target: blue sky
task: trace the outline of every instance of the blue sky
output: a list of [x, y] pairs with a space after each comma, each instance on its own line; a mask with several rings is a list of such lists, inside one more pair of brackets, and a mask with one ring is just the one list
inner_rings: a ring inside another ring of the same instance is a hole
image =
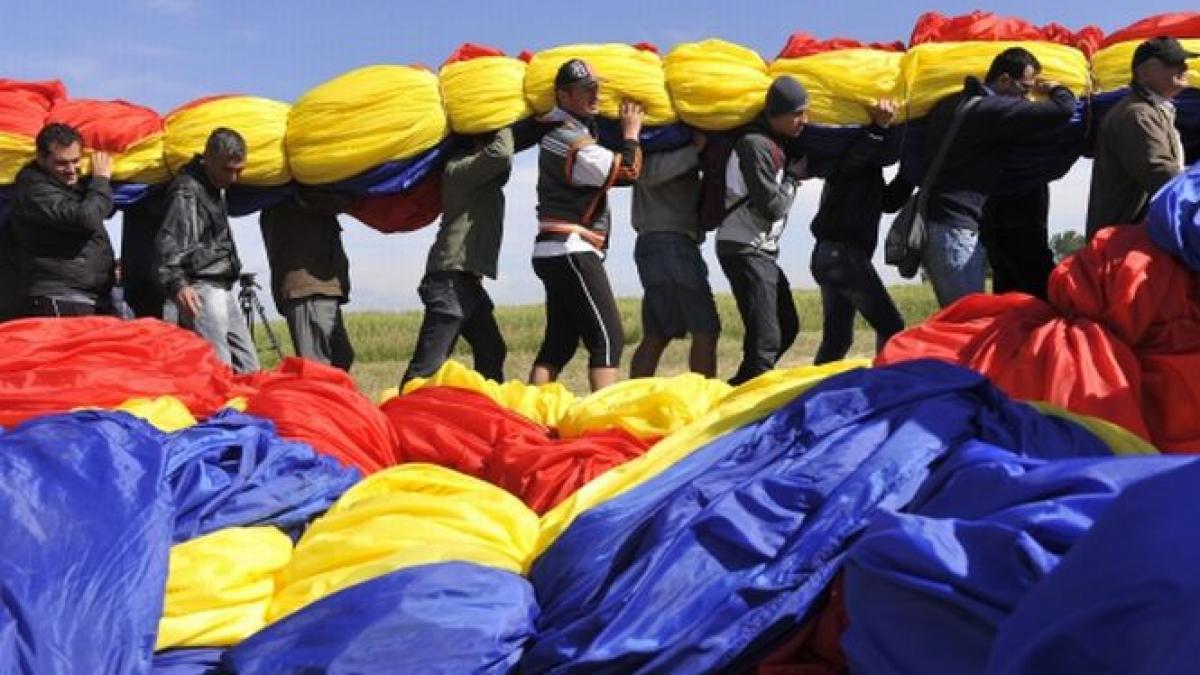
[[[655, 42], [664, 53], [675, 43], [719, 36], [755, 49], [770, 59], [793, 31], [803, 30], [821, 37], [844, 36], [870, 41], [906, 40], [919, 13], [934, 10], [950, 15], [982, 8], [1040, 23], [1056, 21], [1074, 28], [1093, 23], [1109, 32], [1148, 15], [1182, 9], [1182, 5], [1151, 1], [1132, 3], [1060, 3], [1021, 1], [983, 7], [971, 2], [904, 3], [845, 0], [832, 4], [809, 2], [606, 2], [348, 1], [117, 0], [88, 3], [28, 3], [5, 0], [6, 32], [0, 43], [0, 78], [62, 78], [73, 97], [123, 98], [166, 112], [188, 100], [215, 93], [249, 93], [291, 102], [309, 88], [350, 69], [374, 63], [423, 63], [435, 68], [463, 41], [486, 43], [513, 53], [579, 42]], [[385, 236], [347, 219], [346, 238], [355, 289], [351, 309], [419, 308], [416, 290], [434, 227], [417, 233]], [[541, 302], [542, 290], [527, 261], [532, 244], [535, 172], [531, 152], [521, 156], [507, 191], [508, 210], [499, 281], [489, 286], [499, 303]], [[812, 286], [807, 262], [813, 243], [807, 229], [820, 188], [816, 182], [804, 185], [784, 238], [781, 263], [796, 286]], [[633, 232], [628, 228], [629, 196], [620, 190], [612, 200], [617, 230], [607, 266], [618, 296], [641, 293], [632, 261]], [[1053, 188], [1051, 230], [1081, 229], [1091, 167], [1084, 161]], [[267, 270], [255, 218], [236, 222], [236, 235], [248, 269]], [[711, 279], [718, 290], [728, 287], [710, 256]]]

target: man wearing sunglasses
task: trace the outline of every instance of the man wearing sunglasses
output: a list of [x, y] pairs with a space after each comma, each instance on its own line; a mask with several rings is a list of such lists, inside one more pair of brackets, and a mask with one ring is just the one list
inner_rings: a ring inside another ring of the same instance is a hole
[[[979, 236], [990, 194], [1005, 193], [1004, 176], [1000, 169], [1002, 157], [1014, 147], [1068, 123], [1075, 109], [1076, 97], [1059, 83], [1040, 78], [1041, 65], [1032, 52], [1016, 46], [996, 55], [983, 81], [968, 76], [962, 91], [938, 103], [926, 121], [925, 161], [936, 154], [964, 100], [980, 98], [972, 107], [963, 110], [961, 126], [949, 145], [942, 168], [932, 182], [927, 207], [928, 238], [922, 261], [932, 285], [942, 308], [966, 295], [984, 291], [984, 246]], [[1048, 208], [1048, 192], [1043, 186], [1026, 195], [1008, 196], [994, 203], [1014, 206], [1014, 212], [989, 214], [1012, 234], [1000, 248], [998, 259], [1017, 261], [1004, 267], [1024, 267], [1023, 259], [1033, 256], [1042, 257], [1040, 249], [1047, 248], [1045, 219]], [[1036, 93], [1045, 100], [1032, 101], [1027, 96]]]

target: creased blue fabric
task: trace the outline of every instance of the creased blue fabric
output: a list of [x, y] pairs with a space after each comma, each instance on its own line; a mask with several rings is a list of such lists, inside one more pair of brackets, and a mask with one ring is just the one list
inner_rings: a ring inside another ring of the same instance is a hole
[[224, 675], [228, 673], [221, 665], [221, 658], [226, 650], [222, 648], [184, 648], [155, 653], [151, 675]]
[[530, 585], [523, 577], [501, 570], [463, 562], [446, 562], [403, 569], [332, 594], [267, 627], [228, 652], [224, 658], [228, 668], [239, 675], [253, 675], [393, 673], [451, 674], [511, 672], [534, 626], [538, 610]]
[[761, 421], [738, 430], [698, 450], [649, 481], [581, 515], [536, 563], [530, 575], [542, 606], [538, 635], [521, 662], [522, 673], [727, 672], [752, 666], [773, 643], [795, 629], [838, 568], [845, 547], [874, 511], [905, 507], [921, 485], [935, 461], [976, 438], [1030, 455], [1056, 457], [1109, 456], [1105, 444], [1074, 423], [1044, 416], [1028, 406], [1011, 401], [975, 372], [934, 361], [914, 361], [889, 367], [853, 371], [832, 377]]
[[1178, 257], [1194, 271], [1200, 272], [1200, 163], [1162, 187], [1150, 202], [1146, 226], [1151, 240], [1158, 246]]
[[338, 497], [362, 477], [357, 469], [342, 466], [333, 458], [317, 453], [309, 445], [280, 438], [269, 420], [227, 410], [196, 426], [171, 434], [165, 442], [167, 478], [176, 500], [175, 542], [184, 541], [228, 527], [260, 525], [276, 526], [295, 535], [311, 520], [328, 509]]
[[147, 424], [124, 413], [82, 412], [37, 418], [0, 435], [0, 661], [4, 672], [37, 675], [96, 673], [118, 675], [148, 672], [164, 597], [172, 522], [171, 496], [164, 483], [162, 436]]

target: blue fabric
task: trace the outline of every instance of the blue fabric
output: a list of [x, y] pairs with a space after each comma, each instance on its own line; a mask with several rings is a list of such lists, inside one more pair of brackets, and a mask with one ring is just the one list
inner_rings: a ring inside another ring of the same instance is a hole
[[246, 216], [281, 203], [295, 195], [298, 187], [295, 183], [290, 182], [280, 186], [263, 187], [235, 184], [228, 189], [226, 193], [227, 208], [230, 216], [237, 217]]
[[387, 673], [457, 674], [466, 673], [509, 673], [515, 667], [524, 643], [532, 633], [538, 611], [531, 587], [524, 578], [506, 571], [460, 562], [450, 562], [408, 568], [345, 589], [316, 602], [257, 633], [225, 654], [226, 665], [239, 675]]
[[117, 182], [112, 184], [114, 201], [114, 205], [118, 208], [123, 208], [137, 203], [152, 191], [152, 186], [140, 183], [127, 183]]
[[1178, 257], [1194, 271], [1200, 272], [1200, 163], [1162, 187], [1150, 202], [1147, 221], [1147, 232], [1155, 244]]
[[[668, 125], [643, 127], [639, 138], [639, 142], [644, 152], [670, 151], [681, 148], [691, 143], [693, 133], [692, 128], [681, 122]], [[619, 121], [601, 117], [596, 117], [599, 144], [614, 150], [619, 149], [622, 143], [622, 137]]]
[[[851, 672], [880, 673], [983, 673], [999, 626], [1021, 601], [1057, 564], [1128, 485], [1192, 461], [1188, 457], [1152, 456], [1046, 460], [1022, 457], [1006, 449], [979, 442], [968, 442], [943, 459], [904, 513], [880, 512], [871, 518], [863, 535], [847, 552], [844, 589], [849, 625], [841, 640]], [[1066, 669], [1052, 672], [1100, 672], [1107, 669]]]
[[[826, 177], [835, 169], [843, 156], [852, 143], [856, 142], [863, 132], [863, 126], [839, 126], [808, 124], [800, 135], [788, 144], [789, 153], [797, 156], [804, 155], [807, 159], [806, 171], [813, 176]], [[908, 134], [908, 124], [901, 124], [892, 129], [886, 137], [879, 159], [879, 166], [885, 167], [895, 163], [899, 160], [901, 148]]]
[[148, 672], [163, 604], [172, 521], [171, 495], [164, 487], [161, 436], [147, 424], [123, 413], [82, 412], [34, 419], [0, 436], [0, 661], [4, 672], [43, 675], [83, 673], [127, 674]]
[[1069, 552], [1054, 571], [1025, 597], [997, 633], [987, 672], [999, 675], [1034, 675], [1068, 673], [1114, 673], [1156, 675], [1194, 674], [1200, 658], [1200, 538], [1196, 537], [1196, 497], [1200, 492], [1200, 464], [1180, 457], [1170, 465], [1186, 465], [1129, 487], [1111, 504], [1087, 534]]
[[327, 185], [329, 189], [362, 197], [373, 197], [396, 194], [410, 189], [420, 182], [433, 171], [440, 170], [453, 144], [461, 141], [459, 137], [450, 137], [427, 152], [407, 160], [388, 162], [341, 181]]
[[177, 502], [174, 541], [185, 541], [227, 527], [261, 525], [272, 525], [296, 535], [308, 522], [328, 509], [338, 497], [362, 477], [357, 469], [342, 466], [333, 458], [319, 454], [306, 444], [282, 439], [276, 434], [274, 424], [268, 420], [226, 410], [199, 425], [172, 434], [165, 443], [167, 479]]
[[219, 675], [228, 672], [221, 667], [221, 658], [226, 650], [222, 648], [184, 648], [164, 651], [154, 654], [153, 665], [150, 675]]
[[738, 430], [698, 450], [649, 481], [581, 515], [536, 563], [530, 576], [542, 605], [538, 636], [521, 663], [521, 672], [720, 672], [751, 666], [778, 639], [794, 630], [838, 568], [844, 546], [874, 510], [904, 507], [917, 491], [935, 460], [974, 437], [1028, 454], [1052, 457], [1107, 456], [1110, 450], [1078, 425], [1042, 415], [1026, 405], [1011, 402], [977, 373], [935, 361], [913, 361], [885, 368], [856, 370], [829, 379], [761, 421]]

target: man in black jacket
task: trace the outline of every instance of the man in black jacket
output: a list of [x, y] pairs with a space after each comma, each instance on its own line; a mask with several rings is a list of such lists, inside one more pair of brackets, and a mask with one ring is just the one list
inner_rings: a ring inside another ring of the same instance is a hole
[[158, 279], [168, 299], [164, 307], [164, 319], [193, 330], [212, 344], [219, 358], [241, 373], [259, 370], [259, 361], [247, 326], [239, 310], [237, 299], [232, 289], [242, 270], [229, 222], [224, 190], [236, 182], [246, 164], [246, 143], [236, 131], [219, 127], [210, 134], [203, 155], [194, 157], [174, 179], [168, 191], [166, 216], [156, 239]]
[[[926, 159], [935, 156], [942, 139], [948, 131], [961, 101], [972, 98], [981, 98], [965, 115], [957, 135], [953, 138], [940, 172], [934, 179], [927, 206], [928, 237], [923, 262], [940, 304], [943, 308], [969, 293], [983, 292], [984, 286], [984, 250], [978, 237], [985, 203], [989, 195], [998, 191], [1005, 179], [999, 169], [1001, 156], [1013, 144], [1068, 123], [1077, 100], [1065, 86], [1038, 78], [1041, 67], [1035, 56], [1024, 48], [1014, 47], [1001, 52], [993, 61], [984, 82], [969, 76], [961, 93], [951, 96], [937, 104], [927, 119], [925, 153]], [[1026, 99], [1031, 92], [1045, 95], [1047, 100], [1035, 102]]]
[[104, 222], [113, 209], [113, 197], [110, 183], [112, 160], [106, 153], [96, 152], [92, 154], [93, 174], [90, 180], [82, 179], [79, 165], [82, 158], [82, 141], [78, 132], [67, 124], [54, 123], [42, 128], [36, 139], [37, 159], [21, 170], [17, 176], [10, 220], [11, 236], [18, 252], [21, 281], [25, 286], [25, 314], [29, 316], [78, 316], [96, 314], [98, 305], [105, 308], [112, 287], [115, 259]]
[[885, 182], [882, 169], [886, 143], [898, 108], [894, 101], [884, 99], [870, 109], [871, 125], [865, 127], [836, 163], [825, 180], [818, 209], [810, 226], [816, 241], [811, 261], [811, 271], [820, 288], [824, 320], [822, 339], [814, 361], [818, 365], [844, 358], [853, 344], [853, 324], [856, 313], [861, 313], [876, 333], [876, 351], [880, 350], [890, 337], [904, 329], [903, 320], [871, 261], [878, 243], [879, 222], [883, 211], [896, 212], [912, 188], [900, 178], [889, 185]]

